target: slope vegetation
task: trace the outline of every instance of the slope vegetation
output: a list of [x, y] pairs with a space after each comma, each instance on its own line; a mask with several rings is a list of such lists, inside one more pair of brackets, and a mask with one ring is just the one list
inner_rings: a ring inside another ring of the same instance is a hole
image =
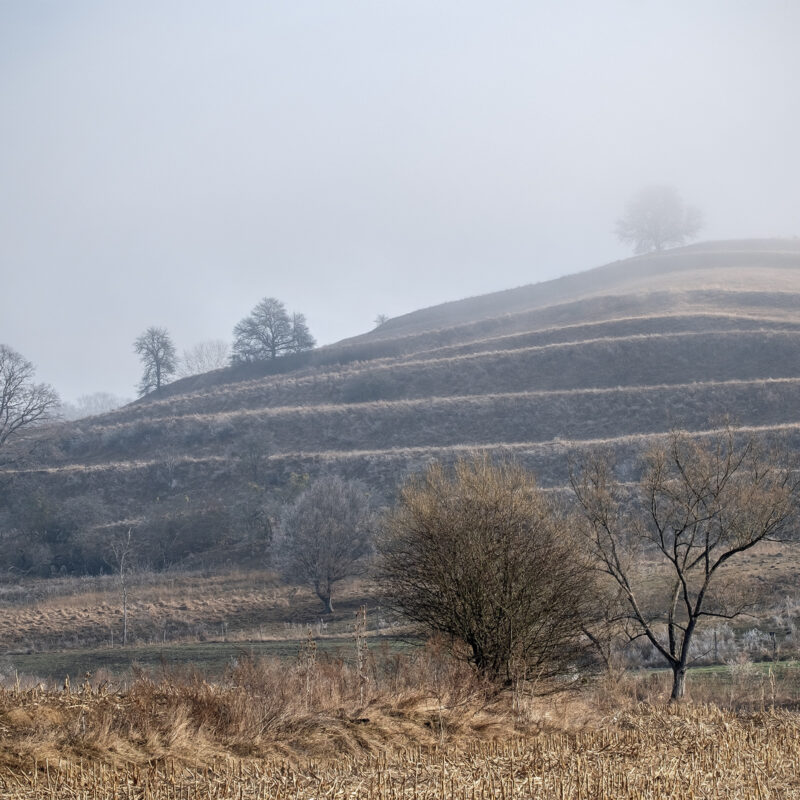
[[109, 532], [131, 526], [151, 531], [165, 565], [224, 548], [228, 557], [253, 550], [249, 512], [284, 502], [307, 480], [330, 469], [363, 480], [385, 501], [390, 501], [401, 478], [437, 458], [451, 459], [473, 447], [511, 453], [537, 471], [543, 484], [558, 487], [566, 482], [567, 454], [603, 444], [625, 465], [654, 438], [679, 425], [702, 434], [728, 418], [758, 431], [800, 439], [800, 240], [708, 243], [614, 263], [565, 278], [432, 307], [390, 320], [372, 332], [306, 354], [191, 377], [116, 412], [38, 432], [32, 460], [7, 467], [2, 474], [6, 490], [0, 528], [33, 531], [32, 508], [49, 507], [49, 525], [62, 531], [41, 542], [55, 560], [66, 524], [57, 520], [66, 502], [79, 520], [74, 526]]

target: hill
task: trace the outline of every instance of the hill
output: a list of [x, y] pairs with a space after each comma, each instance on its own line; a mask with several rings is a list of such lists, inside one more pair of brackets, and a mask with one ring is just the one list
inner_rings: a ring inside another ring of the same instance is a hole
[[6, 568], [102, 571], [101, 542], [120, 530], [135, 527], [153, 567], [262, 558], [278, 508], [308, 480], [330, 469], [366, 482], [380, 502], [390, 502], [402, 477], [437, 458], [450, 459], [474, 447], [512, 454], [537, 472], [543, 484], [556, 488], [566, 483], [567, 453], [603, 444], [626, 466], [651, 439], [679, 425], [702, 434], [727, 415], [746, 427], [800, 439], [800, 240], [708, 243], [621, 261], [559, 279], [435, 306], [389, 320], [374, 331], [308, 353], [187, 378], [115, 412], [43, 430], [21, 443], [35, 454], [2, 470], [0, 527], [9, 543]]

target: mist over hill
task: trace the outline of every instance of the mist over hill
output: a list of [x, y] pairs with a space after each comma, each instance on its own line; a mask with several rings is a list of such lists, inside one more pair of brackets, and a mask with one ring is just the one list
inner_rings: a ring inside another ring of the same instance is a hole
[[389, 320], [371, 332], [308, 352], [189, 377], [114, 412], [40, 430], [20, 441], [0, 474], [0, 530], [7, 544], [4, 566], [33, 572], [103, 570], [103, 542], [116, 531], [134, 528], [151, 567], [267, 558], [267, 545], [279, 508], [312, 478], [331, 471], [366, 482], [378, 504], [390, 503], [402, 478], [436, 459], [450, 460], [474, 448], [510, 454], [535, 471], [544, 486], [565, 485], [568, 456], [601, 445], [613, 451], [624, 468], [653, 437], [680, 426], [702, 435], [729, 417], [742, 426], [800, 441], [800, 240], [762, 240], [706, 243], [617, 262], [555, 280], [447, 303]]

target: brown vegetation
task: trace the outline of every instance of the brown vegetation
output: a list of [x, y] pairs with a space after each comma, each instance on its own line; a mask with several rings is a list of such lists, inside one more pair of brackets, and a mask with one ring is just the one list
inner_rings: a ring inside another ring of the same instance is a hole
[[0, 690], [0, 787], [8, 798], [131, 797], [170, 800], [183, 797], [302, 798], [329, 796], [388, 798], [541, 797], [612, 798], [793, 797], [800, 789], [796, 768], [800, 723], [797, 713], [778, 707], [790, 695], [800, 701], [796, 677], [769, 681], [756, 711], [705, 704], [664, 707], [665, 681], [607, 680], [593, 688], [540, 701], [525, 691], [496, 694], [433, 647], [411, 658], [371, 658], [366, 678], [353, 663], [320, 660], [310, 644], [293, 666], [271, 662], [244, 662], [214, 685], [197, 676], [139, 677], [126, 691], [110, 692], [101, 682], [58, 692], [18, 686]]

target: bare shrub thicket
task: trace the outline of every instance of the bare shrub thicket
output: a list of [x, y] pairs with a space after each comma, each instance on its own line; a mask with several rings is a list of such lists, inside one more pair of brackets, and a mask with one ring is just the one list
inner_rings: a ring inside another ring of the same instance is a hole
[[458, 460], [452, 472], [437, 463], [403, 487], [398, 504], [386, 518], [378, 580], [387, 603], [408, 618], [446, 636], [466, 650], [468, 657], [481, 673], [494, 680], [545, 679], [574, 670], [587, 650], [582, 630], [590, 621], [596, 596], [591, 574], [573, 537], [566, 516], [536, 484], [531, 474], [511, 463], [494, 464], [485, 456]]
[[[672, 700], [683, 698], [686, 672], [694, 658], [695, 636], [707, 619], [732, 619], [752, 608], [754, 598], [724, 578], [727, 563], [745, 560], [749, 551], [764, 541], [786, 539], [794, 534], [800, 476], [786, 465], [786, 455], [767, 451], [756, 439], [740, 435], [728, 427], [708, 440], [697, 440], [682, 432], [674, 432], [645, 455], [642, 480], [634, 493], [614, 476], [608, 459], [597, 454], [572, 474], [572, 485], [585, 520], [585, 541], [600, 571], [621, 590], [625, 609], [623, 615], [632, 639], [646, 638], [673, 672]], [[641, 569], [648, 562], [653, 569]]]

